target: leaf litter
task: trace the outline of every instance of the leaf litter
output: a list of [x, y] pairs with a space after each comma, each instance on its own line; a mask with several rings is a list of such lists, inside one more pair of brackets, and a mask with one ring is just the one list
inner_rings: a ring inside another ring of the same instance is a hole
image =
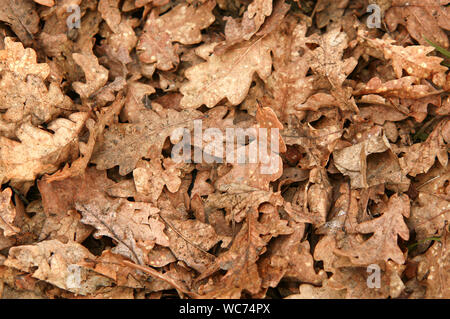
[[[0, 15], [0, 294], [2, 298], [350, 298], [450, 298], [450, 263], [449, 248], [450, 190], [449, 151], [450, 135], [449, 22], [449, 1], [374, 0], [342, 1], [320, 0], [275, 1], [167, 0], [154, 1], [86, 0], [3, 0]], [[265, 174], [263, 160], [251, 161], [258, 140], [263, 138], [279, 148], [267, 152], [275, 170]], [[381, 15], [379, 28], [369, 28], [367, 5], [379, 5]], [[370, 287], [368, 269], [379, 268], [379, 287]], [[228, 132], [247, 131], [245, 141], [233, 140], [229, 148]], [[179, 146], [189, 151], [182, 162], [175, 160], [173, 150]], [[243, 163], [231, 160], [240, 154], [247, 160]], [[195, 159], [198, 149], [204, 157]], [[195, 138], [203, 133], [203, 143]], [[219, 155], [214, 150], [227, 148]]]

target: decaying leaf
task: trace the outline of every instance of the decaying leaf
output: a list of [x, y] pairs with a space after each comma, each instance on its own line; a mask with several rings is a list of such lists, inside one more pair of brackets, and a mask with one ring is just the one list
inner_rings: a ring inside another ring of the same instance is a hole
[[444, 30], [450, 30], [449, 19], [449, 11], [447, 6], [449, 2], [444, 0], [428, 0], [424, 1], [414, 0], [393, 0], [390, 8], [386, 13], [386, 23], [390, 30], [395, 30], [399, 24], [405, 25], [410, 35], [422, 45], [427, 45], [425, 37], [437, 43], [441, 46], [447, 48], [449, 45], [448, 38]]
[[372, 186], [383, 183], [391, 183], [396, 184], [407, 183], [407, 179], [404, 176], [400, 167], [399, 161], [395, 154], [393, 154], [390, 148], [390, 144], [385, 135], [379, 130], [371, 135], [371, 133], [365, 141], [337, 151], [333, 153], [334, 164], [338, 170], [344, 174], [350, 176], [352, 187], [356, 188], [360, 188]]
[[448, 237], [450, 212], [449, 155], [450, 131], [449, 0], [275, 0], [123, 0], [0, 0], [0, 256], [0, 298], [100, 299], [111, 298], [143, 299], [234, 298], [340, 299], [359, 298], [449, 298]]
[[141, 111], [137, 122], [131, 123], [117, 123], [110, 125], [104, 134], [104, 140], [96, 145], [92, 158], [92, 162], [96, 164], [98, 169], [105, 169], [120, 165], [120, 174], [125, 175], [134, 170], [139, 159], [143, 157], [151, 158], [158, 157], [166, 139], [176, 130], [180, 128], [192, 128], [193, 120], [202, 118], [202, 113], [192, 110], [185, 110], [178, 112], [174, 110], [155, 106], [153, 110], [147, 110]]
[[48, 88], [45, 82], [50, 73], [50, 68], [48, 64], [44, 63], [36, 63], [36, 54], [34, 50], [30, 48], [24, 48], [22, 43], [13, 41], [10, 37], [5, 39], [5, 49], [0, 52], [0, 71], [2, 75], [0, 82], [1, 91], [0, 96], [0, 109], [7, 111], [2, 115], [1, 120], [6, 122], [19, 123], [31, 120], [33, 124], [41, 124], [53, 119], [56, 115], [60, 114], [63, 108], [69, 108], [72, 102], [68, 97], [63, 95], [58, 85], [52, 82]]
[[68, 119], [60, 118], [56, 119], [47, 126], [53, 133], [40, 129], [28, 123], [23, 124], [16, 130], [16, 135], [20, 142], [0, 136], [0, 180], [4, 183], [10, 180], [18, 182], [31, 181], [40, 175], [54, 172], [58, 169], [59, 165], [68, 159], [73, 151], [72, 146], [77, 145], [78, 135], [84, 124], [88, 114], [80, 112], [71, 114]]
[[356, 226], [356, 230], [364, 234], [374, 233], [373, 236], [350, 250], [340, 251], [340, 254], [350, 257], [351, 261], [357, 265], [368, 265], [374, 263], [391, 259], [398, 264], [403, 264], [405, 260], [405, 256], [398, 246], [397, 241], [398, 236], [405, 240], [409, 240], [409, 230], [404, 221], [404, 217], [408, 218], [410, 214], [410, 206], [408, 197], [405, 195], [401, 196], [393, 195], [390, 199], [382, 216], [369, 221], [361, 223]]
[[418, 263], [417, 273], [418, 271], [418, 278], [424, 280], [427, 288], [426, 293], [426, 297], [436, 299], [434, 298], [448, 299], [450, 296], [450, 290], [449, 286], [450, 277], [449, 273], [450, 269], [450, 254], [448, 230], [448, 226], [447, 225], [441, 240], [435, 242], [428, 250], [425, 254], [414, 258], [413, 260]]
[[7, 237], [16, 234], [20, 232], [20, 228], [16, 227], [14, 223], [16, 216], [16, 210], [12, 202], [11, 203], [11, 198], [12, 192], [10, 188], [8, 188], [1, 192], [0, 199], [1, 204], [0, 213], [0, 228], [3, 232], [3, 235]]
[[211, 12], [215, 5], [215, 1], [208, 1], [196, 8], [194, 6], [186, 4], [180, 4], [164, 15], [157, 17], [155, 11], [152, 11], [146, 22], [143, 33], [136, 48], [139, 53], [139, 58], [142, 62], [149, 63], [156, 63], [157, 68], [163, 70], [169, 70], [178, 64], [179, 60], [176, 50], [176, 43], [175, 46], [171, 42], [177, 42], [188, 45], [198, 43], [202, 40], [201, 30], [209, 26], [215, 19], [214, 15]]
[[413, 145], [405, 150], [405, 156], [400, 159], [400, 164], [405, 172], [412, 176], [416, 176], [418, 174], [427, 172], [433, 165], [437, 157], [442, 166], [446, 168], [448, 161], [448, 150], [446, 145], [450, 140], [450, 120], [443, 120], [438, 124], [434, 130], [423, 143], [418, 143]]
[[95, 202], [83, 204], [79, 202], [75, 204], [76, 209], [82, 213], [83, 217], [81, 221], [86, 224], [94, 226], [97, 230], [94, 236], [107, 236], [117, 241], [117, 245], [112, 251], [123, 255], [141, 264], [145, 261], [145, 253], [151, 250], [156, 243], [165, 247], [169, 245], [168, 239], [163, 231], [165, 226], [157, 217], [159, 209], [146, 203], [134, 203], [121, 200], [109, 207], [98, 207]]
[[256, 72], [262, 79], [266, 79], [270, 75], [272, 62], [270, 54], [271, 47], [274, 43], [275, 39], [270, 36], [255, 38], [255, 39], [236, 46], [220, 56], [213, 54], [207, 58], [207, 61], [194, 66], [186, 70], [185, 76], [190, 81], [180, 88], [180, 92], [184, 95], [180, 103], [185, 108], [197, 108], [204, 104], [210, 108], [214, 106], [226, 97], [232, 105], [236, 105], [242, 102], [249, 90], [254, 72]]
[[43, 241], [34, 245], [18, 246], [10, 249], [8, 258], [5, 262], [6, 266], [13, 267], [31, 273], [33, 277], [51, 283], [60, 288], [84, 295], [94, 292], [98, 287], [107, 286], [111, 283], [108, 278], [90, 272], [78, 264], [87, 259], [93, 259], [95, 258], [86, 248], [75, 242], [71, 242], [64, 244], [56, 240]]

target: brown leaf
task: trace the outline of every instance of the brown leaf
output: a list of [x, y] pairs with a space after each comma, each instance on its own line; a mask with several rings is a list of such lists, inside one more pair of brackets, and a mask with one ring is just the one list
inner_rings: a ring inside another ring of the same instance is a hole
[[440, 241], [436, 241], [427, 251], [424, 255], [417, 256], [413, 260], [418, 263], [418, 278], [423, 279], [424, 282], [427, 288], [426, 293], [426, 298], [438, 299], [446, 299], [450, 298], [450, 242], [448, 226], [445, 226], [444, 233]]
[[115, 123], [110, 125], [105, 131], [103, 141], [97, 143], [92, 157], [91, 162], [96, 164], [98, 169], [107, 169], [119, 165], [119, 171], [121, 175], [126, 175], [134, 170], [139, 159], [143, 157], [152, 158], [159, 157], [165, 140], [176, 130], [183, 127], [188, 128], [193, 127], [193, 120], [198, 119], [202, 117], [202, 113], [192, 110], [184, 110], [180, 112], [170, 109], [164, 109], [160, 106], [154, 105], [153, 110], [147, 110], [139, 112], [136, 120], [131, 123]]
[[202, 274], [201, 278], [206, 278], [220, 269], [225, 270], [226, 274], [221, 278], [217, 285], [209, 287], [206, 285], [199, 290], [203, 292], [203, 297], [212, 298], [238, 298], [244, 289], [252, 294], [256, 294], [261, 288], [262, 281], [257, 268], [256, 262], [261, 254], [265, 252], [266, 243], [260, 236], [267, 233], [267, 229], [257, 221], [257, 210], [250, 210], [247, 215], [246, 221], [239, 232], [236, 236], [229, 250], [219, 256]]
[[23, 44], [19, 42], [14, 42], [9, 37], [5, 39], [5, 50], [0, 50], [0, 71], [2, 74], [0, 81], [0, 86], [3, 90], [0, 94], [0, 108], [7, 111], [1, 117], [2, 121], [17, 123], [17, 124], [31, 120], [34, 125], [38, 125], [53, 119], [62, 112], [61, 108], [65, 107], [69, 108], [72, 103], [70, 99], [62, 93], [58, 85], [52, 82], [48, 88], [45, 82], [50, 73], [50, 68], [48, 64], [36, 62], [36, 53], [33, 49], [29, 48], [24, 49]]
[[99, 206], [94, 200], [88, 203], [75, 203], [76, 209], [82, 213], [83, 217], [81, 221], [86, 224], [91, 225], [97, 229], [95, 233], [95, 237], [107, 236], [117, 241], [117, 246], [111, 251], [125, 256], [143, 265], [146, 260], [146, 253], [152, 249], [155, 244], [164, 246], [168, 246], [169, 242], [167, 237], [163, 232], [165, 225], [158, 218], [159, 209], [147, 203], [129, 202], [122, 199], [111, 203], [106, 207]]
[[7, 237], [14, 235], [20, 232], [20, 228], [16, 227], [14, 224], [16, 216], [16, 210], [11, 200], [12, 193], [11, 188], [7, 188], [1, 192], [0, 197], [0, 227], [3, 231], [3, 235]]
[[350, 176], [352, 188], [365, 188], [383, 183], [398, 184], [404, 184], [408, 185], [409, 182], [403, 174], [397, 157], [392, 152], [390, 144], [384, 134], [379, 130], [371, 130], [374, 132], [368, 136], [371, 136], [362, 142], [333, 152], [334, 165], [342, 174]]
[[13, 31], [26, 46], [30, 45], [32, 43], [34, 35], [39, 31], [39, 16], [35, 8], [35, 4], [30, 1], [17, 1], [3, 0], [0, 2], [0, 6], [2, 9], [0, 13], [0, 20], [5, 22], [10, 25]]
[[329, 287], [337, 290], [346, 289], [345, 299], [375, 299], [392, 297], [396, 299], [405, 288], [405, 286], [401, 279], [401, 275], [404, 269], [404, 266], [398, 265], [391, 261], [390, 261], [385, 264], [385, 269], [382, 269], [380, 281], [380, 288], [369, 288], [367, 282], [369, 274], [365, 267], [356, 267], [340, 268], [337, 273], [332, 276], [328, 281], [328, 285]]
[[450, 30], [449, 17], [449, 8], [447, 7], [448, 1], [434, 0], [392, 0], [392, 6], [386, 13], [386, 24], [391, 31], [397, 29], [398, 24], [404, 25], [413, 38], [423, 45], [428, 45], [424, 37], [446, 49], [449, 45], [448, 38], [444, 30]]
[[161, 70], [169, 70], [178, 65], [179, 61], [177, 50], [177, 44], [173, 45], [172, 42], [178, 42], [184, 44], [195, 44], [202, 41], [201, 30], [207, 27], [214, 22], [215, 18], [211, 11], [215, 6], [215, 1], [207, 1], [206, 3], [197, 7], [186, 4], [180, 4], [167, 13], [161, 16], [157, 16], [157, 10], [152, 10], [145, 24], [143, 33], [140, 38], [136, 49], [142, 62], [149, 63], [156, 63], [156, 67]]
[[180, 92], [184, 95], [180, 103], [183, 108], [197, 108], [204, 104], [210, 109], [226, 97], [232, 105], [236, 105], [242, 102], [247, 94], [251, 84], [253, 75], [256, 72], [262, 79], [266, 79], [270, 75], [272, 62], [270, 52], [275, 40], [272, 36], [268, 35], [241, 44], [234, 47], [222, 55], [213, 54], [208, 57], [206, 62], [195, 65], [186, 70], [185, 75], [189, 82], [185, 84], [180, 88]]
[[[19, 246], [10, 248], [8, 258], [5, 262], [6, 266], [16, 268], [31, 273], [34, 278], [46, 281], [60, 288], [71, 291], [78, 294], [84, 295], [94, 292], [98, 286], [109, 286], [111, 282], [108, 278], [91, 273], [86, 269], [78, 265], [86, 259], [96, 259], [85, 247], [78, 243], [72, 242], [64, 244], [56, 240], [48, 240], [32, 245]], [[80, 278], [79, 287], [75, 273], [79, 273]]]
[[212, 226], [196, 220], [187, 220], [165, 219], [167, 224], [166, 230], [169, 240], [169, 247], [170, 249], [177, 259], [182, 260], [189, 266], [201, 273], [206, 270], [209, 265], [214, 261], [215, 257], [207, 252], [219, 241], [219, 239]]
[[[444, 230], [445, 223], [450, 221], [450, 189], [446, 185], [450, 177], [450, 173], [448, 167], [436, 168], [432, 168], [427, 174], [423, 174], [415, 185], [418, 194], [411, 206], [411, 216], [408, 220], [408, 226], [416, 231], [416, 238], [419, 243], [427, 238], [441, 235], [443, 228]], [[428, 245], [428, 243], [419, 246]]]
[[328, 286], [328, 280], [324, 280], [321, 287], [317, 287], [309, 284], [301, 284], [299, 287], [299, 294], [294, 294], [290, 295], [285, 299], [344, 299], [347, 292], [343, 289], [334, 289]]
[[96, 123], [91, 119], [86, 120], [86, 125], [90, 133], [89, 138], [87, 143], [79, 141], [80, 157], [70, 164], [70, 168], [66, 165], [63, 169], [45, 179], [49, 182], [64, 179], [70, 177], [75, 177], [84, 173], [92, 156], [96, 142], [101, 136], [106, 126], [112, 122], [113, 117], [119, 113], [124, 104], [124, 99], [122, 98], [122, 94], [118, 94], [114, 103], [108, 107], [102, 109], [97, 114], [98, 120]]
[[[152, 202], [156, 203], [165, 185], [171, 193], [177, 192], [181, 184], [179, 164], [176, 163], [169, 158], [165, 158], [161, 164], [161, 159], [154, 159], [150, 161], [139, 161], [136, 166], [138, 166], [133, 171], [134, 182], [137, 192], [144, 194], [142, 195], [150, 196]], [[162, 166], [163, 163], [164, 169]]]
[[271, 0], [254, 0], [248, 7], [243, 16], [241, 21], [237, 21], [237, 20], [227, 16], [227, 22], [225, 26], [225, 31], [226, 41], [230, 44], [234, 44], [244, 40], [249, 40], [259, 29], [263, 24], [266, 18], [271, 15], [273, 7]]
[[99, 64], [97, 58], [94, 54], [82, 53], [73, 53], [73, 58], [76, 63], [82, 68], [85, 73], [86, 83], [78, 82], [74, 82], [72, 85], [76, 92], [83, 98], [89, 98], [93, 94], [100, 90], [107, 82], [108, 78], [108, 70]]
[[382, 216], [359, 224], [356, 228], [357, 231], [366, 234], [373, 233], [373, 236], [350, 250], [340, 250], [339, 254], [349, 257], [354, 264], [359, 265], [367, 265], [390, 259], [399, 264], [405, 263], [405, 256], [396, 243], [398, 235], [405, 240], [409, 240], [409, 230], [405, 222], [403, 217], [409, 218], [410, 210], [409, 198], [405, 195], [399, 196], [395, 194], [390, 198], [387, 206]]
[[[385, 58], [392, 60], [392, 65], [397, 78], [401, 78], [404, 69], [408, 75], [420, 78], [433, 79], [434, 76], [440, 73], [445, 73], [448, 68], [440, 64], [443, 60], [442, 58], [434, 56], [427, 56], [430, 52], [434, 51], [434, 47], [430, 46], [420, 46], [422, 45], [404, 47], [392, 44], [395, 40], [367, 39], [368, 42], [371, 47], [376, 48], [383, 51]], [[444, 83], [438, 83], [442, 86]], [[444, 79], [446, 77], [441, 75]]]
[[70, 157], [73, 145], [77, 145], [78, 135], [84, 124], [87, 117], [86, 113], [81, 112], [70, 114], [69, 119], [59, 118], [51, 123], [46, 127], [54, 132], [54, 134], [49, 132], [35, 127], [27, 123], [23, 124], [17, 129], [16, 134], [20, 142], [0, 136], [0, 178], [2, 184], [10, 180], [18, 182], [30, 181], [34, 180], [37, 176], [47, 173], [53, 173], [59, 168], [59, 164], [65, 161]]
[[295, 224], [291, 225], [295, 232], [286, 236], [281, 236], [273, 241], [269, 244], [267, 253], [261, 259], [258, 266], [262, 279], [262, 287], [276, 287], [281, 279], [295, 279], [299, 281], [315, 284], [321, 283], [324, 275], [324, 273], [317, 274], [314, 268], [314, 261], [310, 252], [310, 246], [308, 241], [302, 241], [304, 234], [304, 225], [300, 224]]
[[405, 148], [405, 156], [400, 159], [400, 164], [404, 172], [412, 176], [427, 172], [432, 167], [435, 162], [436, 156], [443, 167], [446, 167], [448, 162], [448, 154], [445, 143], [450, 141], [450, 121], [444, 118], [435, 128], [433, 131], [423, 143], [417, 143], [409, 147]]

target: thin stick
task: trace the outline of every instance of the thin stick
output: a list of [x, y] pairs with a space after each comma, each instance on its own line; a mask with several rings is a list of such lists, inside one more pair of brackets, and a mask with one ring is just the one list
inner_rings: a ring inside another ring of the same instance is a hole
[[188, 243], [199, 250], [206, 254], [211, 256], [215, 258], [215, 256], [209, 253], [200, 247], [183, 236], [172, 224], [167, 221], [160, 215], [159, 216], [167, 226], [168, 226], [179, 236]]
[[152, 268], [143, 265], [139, 265], [127, 260], [123, 260], [122, 263], [125, 265], [135, 269], [140, 270], [154, 277], [162, 280], [170, 284], [171, 285], [178, 291], [195, 298], [201, 297], [197, 294], [193, 292], [191, 292], [182, 287], [173, 279], [168, 276], [165, 275]]

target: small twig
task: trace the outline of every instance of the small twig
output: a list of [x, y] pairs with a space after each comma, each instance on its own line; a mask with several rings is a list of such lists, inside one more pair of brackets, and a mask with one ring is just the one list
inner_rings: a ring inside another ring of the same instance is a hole
[[[135, 269], [140, 270], [154, 277], [164, 281], [170, 284], [171, 285], [178, 291], [195, 298], [199, 298], [201, 296], [196, 293], [187, 290], [181, 286], [172, 278], [161, 273], [154, 269], [147, 266], [141, 265], [136, 264], [130, 261], [125, 260], [121, 262], [127, 266], [131, 267]], [[181, 296], [179, 297], [182, 297], [182, 293]]]
[[183, 236], [172, 224], [167, 221], [160, 215], [158, 215], [164, 223], [168, 226], [178, 235], [184, 240], [191, 245], [204, 253], [215, 258], [215, 256], [209, 253], [200, 247]]

